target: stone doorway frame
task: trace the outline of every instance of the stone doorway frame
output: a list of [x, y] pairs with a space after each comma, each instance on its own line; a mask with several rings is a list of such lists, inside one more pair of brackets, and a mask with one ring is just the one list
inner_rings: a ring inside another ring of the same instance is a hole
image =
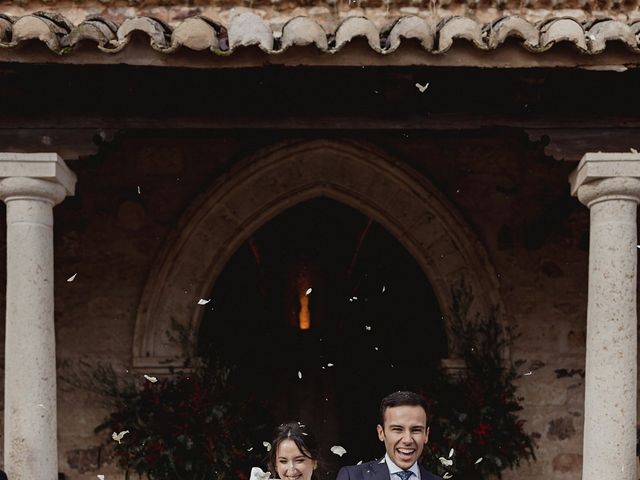
[[[195, 352], [200, 324], [205, 307], [197, 304], [200, 298], [207, 298], [223, 268], [242, 243], [264, 224], [287, 209], [304, 201], [323, 196], [342, 203], [368, 216], [382, 225], [408, 250], [431, 283], [445, 320], [450, 356], [455, 357], [456, 346], [447, 320], [452, 302], [451, 287], [463, 279], [475, 295], [471, 312], [486, 312], [493, 306], [503, 311], [496, 274], [481, 242], [455, 209], [430, 181], [405, 163], [397, 161], [369, 144], [326, 140], [288, 142], [265, 150], [240, 162], [219, 179], [189, 207], [159, 253], [143, 291], [135, 325], [133, 348], [133, 366], [147, 372], [164, 373], [184, 365], [184, 360]], [[184, 334], [182, 343], [169, 339], [176, 326]], [[455, 358], [449, 358], [449, 366], [459, 366]]]

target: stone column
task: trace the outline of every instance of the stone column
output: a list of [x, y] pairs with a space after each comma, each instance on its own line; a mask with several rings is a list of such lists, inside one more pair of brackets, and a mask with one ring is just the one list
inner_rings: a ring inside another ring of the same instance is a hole
[[626, 153], [587, 153], [570, 177], [572, 194], [590, 209], [590, 234], [585, 393], [585, 413], [583, 455], [583, 480], [636, 480], [637, 322], [636, 302], [637, 276], [637, 206], [640, 201], [640, 154]]
[[0, 197], [6, 203], [7, 219], [7, 276], [5, 354], [4, 450], [5, 468], [11, 480], [58, 480], [57, 438], [56, 366], [54, 318], [53, 206], [74, 192], [76, 177], [56, 154], [14, 154], [0, 153]]

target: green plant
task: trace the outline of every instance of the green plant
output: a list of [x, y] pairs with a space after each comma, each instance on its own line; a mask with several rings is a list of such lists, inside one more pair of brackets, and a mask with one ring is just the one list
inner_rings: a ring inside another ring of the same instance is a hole
[[261, 443], [257, 440], [265, 437], [265, 414], [257, 401], [236, 390], [231, 383], [233, 372], [219, 362], [208, 362], [187, 373], [178, 373], [172, 377], [155, 379], [123, 380], [103, 366], [100, 375], [109, 395], [112, 411], [109, 417], [96, 431], [120, 432], [128, 431], [119, 442], [109, 439], [114, 444], [115, 454], [121, 467], [126, 471], [127, 479], [132, 471], [151, 480], [209, 480], [246, 479], [251, 465], [260, 464], [263, 450], [250, 448]]
[[[532, 436], [523, 430], [524, 422], [516, 413], [522, 409], [514, 381], [519, 377], [518, 368], [523, 362], [509, 362], [504, 358], [515, 337], [513, 331], [503, 327], [498, 320], [498, 313], [495, 308], [485, 316], [476, 315], [470, 319], [471, 293], [463, 284], [452, 289], [453, 298], [451, 327], [466, 368], [459, 375], [453, 376], [441, 372], [428, 390], [433, 413], [431, 429], [431, 438], [426, 450], [427, 463], [430, 468], [442, 476], [452, 475], [459, 480], [484, 479], [493, 475], [499, 477], [506, 468], [518, 466], [522, 460], [535, 460], [535, 444]], [[449, 459], [454, 462], [450, 465], [446, 465]]]

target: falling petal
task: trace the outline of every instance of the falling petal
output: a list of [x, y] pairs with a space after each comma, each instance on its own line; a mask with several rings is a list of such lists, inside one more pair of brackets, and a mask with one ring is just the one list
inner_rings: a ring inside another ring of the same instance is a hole
[[77, 273], [74, 273], [72, 276], [67, 279], [67, 282], [73, 282], [75, 279], [77, 275]]
[[100, 480], [105, 480], [105, 475], [101, 474], [98, 474], [97, 477]]
[[137, 192], [140, 196], [141, 193], [141, 189], [140, 186], [137, 186]]
[[151, 376], [145, 374], [145, 375], [142, 376], [148, 381], [152, 383], [156, 383], [158, 381], [157, 377]]
[[634, 148], [630, 148], [630, 151], [635, 154], [639, 153], [638, 152], [638, 150]]
[[365, 325], [365, 330], [367, 331], [371, 331], [372, 327], [369, 325]]
[[312, 293], [312, 288], [308, 288], [306, 291], [305, 295], [307, 295], [307, 296]]
[[361, 465], [363, 463], [361, 459], [356, 465]]
[[382, 289], [382, 293], [384, 293], [386, 289], [386, 286], [383, 285]]
[[327, 367], [332, 367], [335, 365], [333, 363], [329, 363], [328, 362]]
[[374, 350], [378, 351], [379, 349], [380, 348], [376, 346], [375, 345]]
[[117, 433], [115, 432], [112, 433], [112, 438], [113, 440], [118, 442], [118, 444], [121, 444], [121, 441], [126, 434], [131, 433], [127, 430]]
[[251, 452], [252, 451], [254, 447], [253, 446], [249, 448], [248, 447], [247, 452]]
[[301, 379], [302, 379], [302, 372], [300, 371], [298, 371], [298, 378]]
[[452, 448], [451, 447], [448, 458], [451, 459], [451, 457], [452, 457], [454, 453], [454, 449]]
[[262, 442], [264, 447], [265, 447], [267, 451], [268, 453], [271, 449], [271, 443], [267, 442], [268, 441], [264, 441]]
[[421, 92], [419, 93], [424, 93], [427, 89], [429, 87], [429, 83], [424, 84], [426, 85], [422, 85], [419, 83], [417, 83], [415, 84], [416, 88]]
[[453, 465], [453, 461], [449, 459], [443, 457], [439, 457], [439, 462], [440, 460], [441, 464], [448, 467]]
[[525, 376], [529, 376], [533, 374], [533, 371], [529, 371], [523, 374]]
[[483, 457], [481, 457], [477, 459], [474, 464], [476, 464], [476, 465], [483, 461]]
[[209, 303], [210, 303], [211, 299], [204, 299], [200, 298], [198, 302], [198, 305], [205, 305]]
[[335, 454], [341, 457], [346, 453], [347, 453], [346, 449], [344, 447], [337, 445], [335, 445], [331, 447], [330, 451]]
[[443, 475], [442, 479], [447, 480], [453, 477], [453, 475], [451, 473], [447, 472]]

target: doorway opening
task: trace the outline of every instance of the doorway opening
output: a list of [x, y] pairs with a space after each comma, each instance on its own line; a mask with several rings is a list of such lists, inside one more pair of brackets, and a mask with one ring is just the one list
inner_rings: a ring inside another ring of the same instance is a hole
[[246, 393], [266, 401], [276, 422], [299, 421], [313, 428], [326, 454], [332, 445], [342, 445], [348, 453], [340, 460], [328, 453], [329, 467], [370, 460], [383, 454], [384, 449], [375, 432], [378, 404], [384, 395], [399, 389], [418, 389], [427, 384], [439, 360], [448, 356], [446, 335], [441, 310], [428, 279], [408, 251], [378, 223], [344, 204], [325, 198], [315, 198], [292, 207], [264, 225], [242, 244], [225, 266], [211, 293], [212, 302], [203, 317], [198, 339], [199, 354], [206, 355], [212, 353], [234, 367]]

